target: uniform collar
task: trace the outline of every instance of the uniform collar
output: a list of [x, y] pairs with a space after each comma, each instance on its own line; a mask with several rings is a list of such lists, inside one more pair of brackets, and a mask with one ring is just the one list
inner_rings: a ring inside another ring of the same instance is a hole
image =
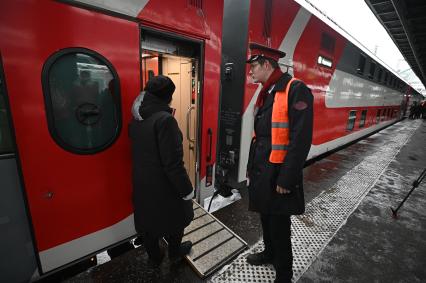
[[292, 76], [286, 72], [286, 73], [283, 74], [275, 84], [273, 87], [273, 91], [277, 92], [278, 91], [285, 91], [285, 87], [286, 87], [288, 82], [291, 80]]

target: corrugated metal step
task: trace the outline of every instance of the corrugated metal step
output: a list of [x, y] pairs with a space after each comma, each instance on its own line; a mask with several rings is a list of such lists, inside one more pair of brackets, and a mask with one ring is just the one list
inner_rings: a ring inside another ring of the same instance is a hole
[[193, 204], [194, 214], [194, 219], [189, 226], [185, 229], [183, 241], [192, 241], [193, 245], [191, 252], [186, 258], [198, 275], [203, 278], [220, 268], [248, 247], [247, 243], [198, 204], [194, 202]]

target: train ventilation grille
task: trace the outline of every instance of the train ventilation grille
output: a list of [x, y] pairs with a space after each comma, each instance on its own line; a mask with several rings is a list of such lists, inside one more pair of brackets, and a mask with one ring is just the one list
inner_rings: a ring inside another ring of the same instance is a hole
[[189, 5], [193, 6], [194, 7], [202, 10], [203, 8], [203, 0], [189, 0]]

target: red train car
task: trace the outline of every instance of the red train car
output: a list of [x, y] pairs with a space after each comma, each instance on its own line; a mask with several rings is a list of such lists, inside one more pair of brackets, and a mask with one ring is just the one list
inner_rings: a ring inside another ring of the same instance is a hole
[[229, 1], [225, 8], [223, 39], [222, 66], [222, 87], [217, 166], [216, 172], [227, 176], [216, 186], [225, 192], [231, 188], [244, 187], [248, 154], [253, 128], [253, 106], [260, 88], [258, 84], [253, 84], [249, 75], [249, 67], [244, 63], [249, 54], [248, 43], [255, 42], [285, 51], [287, 55], [279, 61], [282, 69], [305, 82], [311, 89], [314, 96], [314, 125], [313, 142], [308, 159], [314, 158], [351, 142], [380, 129], [400, 119], [406, 108], [409, 96], [415, 92], [410, 86], [384, 63], [317, 9], [304, 0], [253, 0], [251, 1]]
[[[0, 171], [1, 201], [15, 203], [4, 215], [20, 214], [20, 219], [4, 219], [2, 251], [2, 277], [8, 282], [27, 279], [35, 273], [44, 274], [86, 257], [135, 235], [131, 197], [131, 176], [130, 143], [127, 131], [133, 102], [150, 76], [161, 73], [170, 76], [177, 86], [172, 106], [185, 138], [185, 163], [200, 200], [204, 188], [212, 185], [212, 166], [215, 161], [220, 78], [223, 1], [154, 0], [146, 1], [106, 1], [96, 0], [50, 1], [20, 0], [0, 2], [1, 100]], [[23, 240], [15, 241], [18, 234], [26, 235]], [[17, 255], [9, 259], [8, 254]], [[17, 232], [14, 228], [26, 230]]]

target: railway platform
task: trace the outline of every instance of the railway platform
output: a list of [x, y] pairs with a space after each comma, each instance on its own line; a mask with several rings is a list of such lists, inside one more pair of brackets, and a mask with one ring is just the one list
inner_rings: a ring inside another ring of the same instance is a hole
[[[329, 155], [313, 163], [304, 169], [306, 206], [306, 214], [292, 218], [292, 236], [294, 260], [294, 282], [424, 282], [426, 278], [426, 237], [426, 181], [421, 182], [399, 211], [396, 219], [392, 217], [391, 207], [395, 208], [409, 191], [413, 183], [426, 167], [426, 121], [405, 119], [356, 143]], [[186, 282], [273, 282], [274, 272], [272, 266], [253, 267], [248, 265], [245, 260], [247, 253], [262, 249], [260, 221], [257, 214], [247, 211], [247, 191], [241, 190], [242, 199], [212, 214], [246, 242], [250, 248], [214, 274], [205, 279], [200, 279], [187, 263], [170, 263], [166, 257], [159, 268], [150, 268], [147, 261], [147, 256], [142, 246], [66, 280], [66, 282]]]

